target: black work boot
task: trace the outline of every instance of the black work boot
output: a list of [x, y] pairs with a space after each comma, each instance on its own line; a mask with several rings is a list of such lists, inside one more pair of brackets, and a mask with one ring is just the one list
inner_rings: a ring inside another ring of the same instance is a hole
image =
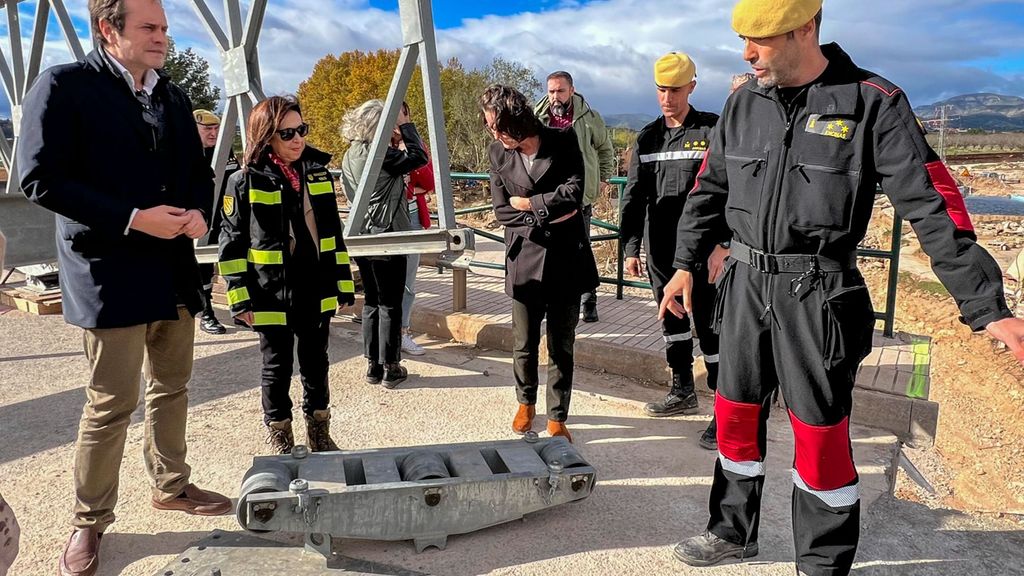
[[207, 295], [204, 309], [200, 314], [200, 330], [206, 333], [214, 335], [221, 335], [227, 332], [226, 328], [222, 325], [216, 317], [211, 302], [211, 296]]
[[589, 298], [582, 303], [583, 317], [583, 322], [590, 323], [598, 322], [599, 318], [597, 310], [597, 303], [596, 294], [588, 294]]
[[383, 380], [383, 386], [388, 389], [393, 389], [408, 378], [408, 371], [398, 362], [388, 363], [385, 366], [385, 372]]
[[340, 450], [334, 442], [330, 435], [329, 429], [331, 414], [329, 409], [323, 410], [315, 410], [312, 416], [305, 415], [308, 448], [313, 452], [334, 451]]
[[270, 445], [272, 454], [289, 454], [294, 446], [294, 440], [292, 428], [292, 420], [290, 418], [280, 421], [272, 421], [267, 424], [267, 435], [265, 442]]
[[718, 449], [717, 436], [717, 428], [715, 416], [714, 415], [710, 423], [699, 439], [698, 444], [705, 449], [714, 451]]
[[384, 366], [381, 364], [371, 359], [368, 359], [368, 365], [365, 377], [365, 381], [370, 384], [380, 384], [384, 376]]
[[677, 559], [691, 566], [702, 567], [716, 564], [727, 558], [736, 558], [743, 559], [753, 557], [758, 554], [758, 546], [756, 542], [750, 543], [745, 547], [722, 539], [709, 531], [701, 535], [693, 537], [678, 543], [674, 548], [674, 554]]
[[692, 373], [683, 374], [673, 373], [671, 390], [661, 402], [649, 403], [643, 408], [649, 416], [660, 417], [695, 413], [698, 409], [698, 401], [694, 389]]

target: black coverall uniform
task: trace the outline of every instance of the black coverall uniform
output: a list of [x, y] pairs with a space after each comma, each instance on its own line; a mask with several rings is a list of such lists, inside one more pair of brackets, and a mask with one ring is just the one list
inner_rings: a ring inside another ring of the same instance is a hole
[[889, 196], [897, 212], [912, 225], [938, 276], [958, 303], [963, 321], [978, 331], [990, 322], [1011, 316], [1003, 298], [1000, 269], [978, 244], [964, 203], [950, 174], [927, 143], [904, 93], [890, 82], [856, 66], [836, 44], [821, 47], [829, 63], [821, 77], [799, 89], [764, 89], [752, 80], [731, 96], [710, 139], [710, 148], [679, 224], [676, 268], [693, 271], [714, 241], [732, 237], [732, 260], [721, 282], [713, 316], [723, 342], [716, 409], [719, 451], [710, 498], [709, 532], [739, 545], [756, 542], [765, 453], [765, 424], [770, 393], [779, 385], [786, 400], [795, 439], [792, 509], [797, 568], [810, 576], [848, 574], [857, 549], [859, 516], [858, 476], [852, 461], [848, 427], [856, 369], [870, 349], [874, 320], [872, 306], [862, 277], [856, 268], [855, 249], [866, 233], [877, 187]]
[[[689, 191], [693, 188], [699, 166], [707, 149], [711, 131], [718, 120], [718, 115], [698, 111], [691, 108], [680, 127], [670, 129], [661, 116], [642, 129], [633, 148], [620, 216], [620, 234], [623, 240], [625, 257], [640, 257], [641, 237], [646, 250], [648, 273], [656, 301], [660, 302], [666, 285], [674, 273], [677, 229]], [[694, 329], [699, 340], [708, 372], [707, 383], [712, 390], [716, 389], [719, 357], [719, 338], [711, 329], [710, 317], [716, 291], [714, 285], [708, 283], [708, 268], [703, 264], [694, 267]], [[667, 362], [674, 376], [681, 375], [688, 385], [684, 393], [692, 392], [693, 334], [689, 317], [680, 319], [668, 313], [662, 322]]]

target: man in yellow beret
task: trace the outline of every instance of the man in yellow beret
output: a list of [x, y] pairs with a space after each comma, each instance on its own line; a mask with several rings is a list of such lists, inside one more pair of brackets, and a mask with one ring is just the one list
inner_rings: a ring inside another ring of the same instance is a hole
[[911, 223], [938, 276], [960, 307], [962, 321], [975, 331], [986, 330], [1024, 363], [1024, 321], [1007, 310], [998, 264], [977, 242], [972, 224], [951, 174], [928, 145], [903, 91], [882, 77], [858, 67], [837, 44], [819, 45], [822, 0], [739, 0], [731, 20], [744, 45], [743, 56], [756, 76], [731, 95], [710, 138], [709, 150], [679, 222], [674, 276], [666, 287], [660, 315], [693, 313], [695, 273], [713, 244], [731, 238], [731, 260], [718, 284], [719, 296], [711, 316], [722, 342], [716, 402], [718, 451], [710, 497], [710, 519], [706, 532], [677, 544], [674, 551], [679, 561], [703, 567], [728, 558], [748, 558], [758, 554], [758, 523], [765, 469], [765, 425], [773, 391], [782, 388], [795, 440], [792, 507], [797, 571], [808, 576], [839, 576], [849, 574], [858, 544], [860, 510], [859, 481], [848, 436], [853, 386], [859, 364], [870, 351], [875, 319], [865, 282], [857, 269], [856, 250], [867, 230], [878, 185], [890, 199], [897, 212]]
[[[693, 187], [697, 172], [708, 146], [711, 131], [718, 120], [718, 115], [699, 111], [690, 106], [689, 97], [696, 86], [696, 66], [687, 54], [672, 51], [655, 61], [653, 78], [662, 115], [641, 130], [632, 149], [620, 218], [620, 234], [624, 244], [626, 272], [634, 276], [642, 275], [640, 256], [642, 244], [646, 247], [646, 270], [657, 302], [661, 300], [664, 288], [675, 272], [673, 267], [677, 228], [689, 190]], [[696, 331], [706, 368], [708, 388], [715, 391], [718, 372], [718, 336], [711, 330], [710, 314], [715, 297], [714, 285], [708, 281], [722, 265], [727, 247], [715, 246], [716, 258], [694, 270], [696, 276], [694, 297], [698, 302], [692, 324], [689, 316], [678, 318], [672, 315], [662, 317], [666, 359], [672, 374], [671, 389], [662, 401], [646, 404], [645, 413], [657, 417], [694, 413], [699, 410], [693, 375], [693, 338]], [[701, 446], [711, 450], [716, 449], [715, 421], [713, 420], [699, 440]]]
[[[217, 318], [213, 306], [212, 295], [214, 264], [199, 264], [203, 284], [204, 308], [198, 316], [200, 330], [209, 334], [218, 335], [226, 334], [227, 330]], [[221, 119], [212, 111], [205, 109], [197, 109], [192, 112], [207, 161], [212, 164], [220, 130]], [[225, 170], [223, 184], [217, 195], [208, 233], [197, 241], [197, 245], [202, 246], [217, 245], [219, 236], [222, 213], [220, 209], [228, 176], [240, 168], [232, 150], [229, 155]]]

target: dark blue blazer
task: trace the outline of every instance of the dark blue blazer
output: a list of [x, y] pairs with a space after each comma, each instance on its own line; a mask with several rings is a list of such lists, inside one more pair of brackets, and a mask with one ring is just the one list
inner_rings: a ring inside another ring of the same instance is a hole
[[116, 74], [95, 49], [84, 61], [52, 67], [38, 77], [25, 99], [17, 155], [21, 186], [28, 199], [57, 214], [57, 246], [65, 320], [83, 328], [116, 328], [178, 318], [177, 305], [185, 304], [193, 315], [201, 309], [201, 284], [192, 241], [183, 235], [167, 241], [135, 231], [125, 233], [132, 211], [162, 205], [201, 210], [208, 220], [213, 191], [212, 170], [206, 161], [186, 94], [161, 73], [152, 97], [164, 107], [163, 154], [157, 151], [153, 129], [142, 118], [142, 106], [124, 79]]

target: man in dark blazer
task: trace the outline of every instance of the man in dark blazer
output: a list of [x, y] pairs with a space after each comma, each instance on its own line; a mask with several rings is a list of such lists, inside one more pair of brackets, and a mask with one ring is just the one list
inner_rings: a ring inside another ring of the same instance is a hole
[[187, 96], [161, 72], [167, 52], [167, 19], [159, 0], [89, 0], [91, 27], [101, 45], [81, 62], [53, 67], [40, 75], [25, 100], [18, 152], [22, 188], [30, 200], [57, 213], [57, 240], [65, 320], [85, 329], [84, 343], [91, 374], [75, 452], [74, 477], [76, 497], [72, 532], [58, 566], [63, 575], [93, 575], [98, 567], [99, 536], [114, 519], [119, 470], [131, 414], [138, 404], [139, 374], [143, 371], [146, 384], [146, 432], [142, 451], [153, 483], [152, 504], [155, 508], [204, 515], [226, 514], [232, 507], [229, 499], [191, 484], [186, 452], [187, 385], [191, 377], [194, 333], [193, 316], [201, 309], [200, 280], [192, 242], [206, 233], [212, 201], [212, 173], [204, 157]]
[[538, 355], [541, 322], [546, 315], [550, 360], [547, 385], [548, 431], [552, 436], [572, 437], [565, 426], [572, 388], [575, 329], [578, 323], [581, 294], [598, 287], [598, 275], [582, 213], [584, 162], [573, 128], [561, 130], [545, 127], [536, 117], [524, 95], [509, 86], [492, 85], [481, 96], [480, 102], [485, 121], [495, 140], [489, 148], [491, 194], [497, 220], [505, 227], [506, 261], [506, 292], [513, 300], [514, 372], [520, 406], [513, 422], [514, 432], [524, 433], [532, 429], [538, 384]]

